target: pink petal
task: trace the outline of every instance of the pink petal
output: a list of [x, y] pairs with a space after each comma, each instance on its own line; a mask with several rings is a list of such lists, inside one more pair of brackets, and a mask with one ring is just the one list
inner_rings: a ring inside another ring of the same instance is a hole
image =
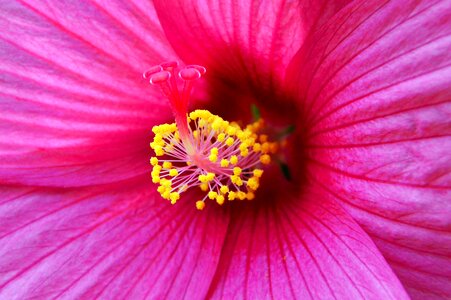
[[371, 240], [350, 217], [317, 186], [313, 186], [298, 198], [292, 198], [289, 193], [284, 193], [279, 190], [275, 199], [266, 204], [256, 203], [255, 207], [247, 205], [234, 204], [234, 211], [216, 275], [208, 294], [214, 299], [388, 299], [408, 299], [404, 289]]
[[[345, 0], [333, 1], [285, 1], [281, 0], [271, 1], [223, 1], [199, 0], [201, 1], [157, 0], [155, 5], [162, 24], [170, 42], [179, 55], [186, 61], [205, 65], [209, 71], [209, 77], [216, 77], [217, 81], [215, 89], [220, 85], [226, 85], [226, 89], [253, 89], [255, 94], [262, 91], [271, 92], [275, 88], [280, 89], [278, 83], [285, 72], [285, 68], [302, 43], [304, 39], [311, 29], [324, 21], [349, 1]], [[212, 97], [216, 102], [218, 97]]]
[[448, 1], [395, 1], [384, 3], [377, 1], [361, 1], [346, 7], [309, 40], [293, 62], [287, 77], [296, 86], [303, 115], [301, 119], [307, 132], [307, 144], [313, 175], [319, 183], [344, 205], [370, 235], [414, 298], [418, 299], [451, 298], [451, 270], [450, 266], [451, 222], [450, 188], [451, 184], [451, 161], [449, 156], [451, 127], [450, 87], [451, 83], [450, 53], [451, 41], [451, 13]]
[[227, 226], [226, 213], [208, 209], [201, 213], [195, 209], [193, 201], [182, 201], [174, 206], [162, 200], [147, 184], [133, 182], [132, 185], [122, 185], [113, 190], [104, 188], [81, 188], [76, 191], [28, 188], [10, 188], [2, 190], [0, 196], [0, 271], [0, 299], [47, 299], [62, 298], [93, 299], [97, 297], [108, 299], [172, 298], [184, 295], [188, 299], [201, 297], [206, 294], [215, 271]]
[[0, 119], [0, 162], [0, 177], [2, 182], [40, 185], [78, 186], [122, 180], [138, 176], [147, 170], [148, 132], [152, 125], [168, 119], [170, 114], [157, 89], [152, 89], [141, 75], [145, 69], [164, 60], [176, 58], [164, 37], [152, 7], [141, 2], [134, 4], [129, 1], [20, 1], [3, 1], [0, 5], [1, 14], [0, 19], [0, 77], [0, 108], [2, 112]]

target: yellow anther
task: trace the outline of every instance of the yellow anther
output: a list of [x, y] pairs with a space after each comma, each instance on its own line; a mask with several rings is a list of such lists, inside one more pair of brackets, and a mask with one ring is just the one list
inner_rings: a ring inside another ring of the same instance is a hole
[[231, 123], [231, 126], [227, 127], [227, 134], [232, 136], [236, 134], [237, 130], [236, 126], [235, 128], [233, 123], [232, 125]]
[[150, 164], [153, 166], [157, 165], [158, 163], [158, 158], [154, 157], [153, 156], [150, 160]]
[[228, 200], [232, 201], [235, 200], [236, 196], [236, 192], [230, 191], [232, 192], [229, 192], [228, 196]]
[[207, 173], [206, 177], [207, 181], [211, 181], [215, 178], [215, 174], [210, 172], [208, 173]]
[[255, 143], [253, 146], [253, 151], [256, 152], [260, 152], [261, 150], [261, 144], [259, 143]]
[[198, 176], [198, 180], [203, 183], [207, 182], [207, 178], [206, 175], [202, 174]]
[[210, 154], [209, 156], [209, 160], [212, 162], [217, 162], [218, 157], [217, 156], [216, 154]]
[[273, 152], [273, 154], [277, 152], [278, 150], [278, 145], [275, 141], [274, 143], [270, 143], [270, 149], [269, 149], [272, 154]]
[[173, 183], [169, 180], [164, 178], [160, 180], [160, 184], [165, 187], [168, 188], [170, 188], [172, 184]]
[[215, 147], [211, 149], [210, 153], [213, 154], [218, 155], [218, 151], [219, 151], [217, 147]]
[[207, 123], [204, 119], [200, 119], [198, 122], [199, 127], [204, 127], [208, 124]]
[[238, 198], [241, 200], [245, 200], [246, 198], [246, 193], [242, 191], [239, 191], [237, 194]]
[[195, 139], [199, 139], [198, 138], [199, 135], [197, 130], [194, 130], [193, 132], [193, 136]]
[[261, 156], [260, 157], [260, 161], [264, 164], [269, 164], [271, 161], [271, 159], [269, 155], [265, 154]]
[[203, 210], [205, 206], [205, 202], [200, 200], [198, 201], [196, 201], [196, 208], [199, 210]]
[[218, 117], [212, 124], [212, 128], [217, 131], [221, 131], [225, 129], [227, 125], [222, 119]]
[[235, 175], [239, 176], [242, 172], [242, 169], [239, 167], [234, 167], [233, 170], [234, 175]]
[[262, 153], [266, 154], [267, 153], [269, 152], [270, 148], [270, 144], [266, 142], [264, 143], [263, 143], [261, 147]]
[[154, 149], [154, 151], [157, 157], [158, 156], [163, 156], [165, 153], [162, 147], [160, 146], [156, 146]]
[[150, 175], [152, 176], [152, 182], [154, 183], [158, 183], [160, 182], [160, 178], [158, 174], [154, 174]]
[[166, 190], [163, 194], [160, 195], [165, 199], [170, 199], [170, 191]]
[[207, 183], [201, 183], [200, 186], [201, 190], [205, 192], [206, 191], [207, 191], [209, 187]]
[[253, 146], [255, 143], [255, 138], [251, 137], [247, 139], [246, 139], [245, 143], [249, 146], [247, 147], [253, 147]]
[[161, 186], [158, 186], [157, 190], [160, 194], [165, 192], [166, 191], [166, 187], [159, 185]]
[[158, 165], [154, 165], [156, 166], [153, 166], [153, 168], [152, 172], [158, 173], [159, 174], [162, 169], [162, 166]]
[[253, 175], [256, 177], [260, 178], [262, 175], [263, 174], [263, 170], [260, 169], [256, 169], [253, 171]]
[[229, 165], [229, 161], [226, 159], [222, 159], [220, 163], [221, 167], [228, 167]]
[[160, 134], [156, 134], [153, 141], [157, 143], [159, 143], [163, 141], [163, 136]]
[[216, 197], [216, 201], [219, 205], [223, 205], [225, 199], [224, 196], [220, 195]]
[[241, 143], [239, 147], [240, 151], [242, 151], [247, 150], [247, 149], [249, 145], [245, 142], [244, 142], [242, 143]]
[[229, 190], [228, 186], [221, 186], [220, 188], [220, 192], [223, 194], [225, 194], [229, 192]]
[[170, 192], [170, 199], [172, 204], [175, 204], [177, 201], [178, 200], [180, 199], [180, 194], [176, 192], [172, 192], [171, 194]]
[[246, 150], [242, 150], [240, 153], [241, 156], [244, 157], [248, 156], [249, 153], [248, 149], [244, 149]]
[[237, 164], [238, 162], [238, 157], [236, 155], [232, 155], [230, 159], [230, 163], [233, 164]]
[[172, 169], [169, 171], [169, 175], [173, 177], [178, 175], [178, 170], [176, 169]]
[[255, 198], [255, 194], [252, 192], [248, 192], [246, 195], [246, 196], [248, 200], [253, 200]]
[[243, 185], [242, 179], [239, 176], [235, 175], [231, 175], [233, 176], [230, 176], [232, 183], [237, 184], [235, 185], [239, 186]]
[[167, 161], [163, 162], [163, 168], [168, 169], [170, 169], [172, 167], [172, 163]]
[[217, 139], [219, 142], [223, 142], [225, 139], [225, 134], [224, 133], [220, 133], [217, 138]]
[[189, 117], [190, 119], [195, 121], [198, 117], [199, 115], [199, 111], [201, 110], [197, 110], [192, 112], [189, 114]]
[[216, 192], [212, 191], [211, 190], [208, 194], [208, 198], [213, 200], [214, 198], [215, 200], [218, 195]]
[[259, 141], [262, 143], [264, 143], [268, 141], [268, 136], [264, 134], [262, 134], [261, 136], [260, 134]]
[[155, 142], [150, 143], [150, 147], [155, 150], [156, 148], [163, 147], [165, 146], [165, 142], [163, 141], [157, 142], [153, 141]]
[[227, 146], [231, 146], [233, 145], [235, 140], [231, 137], [229, 137], [225, 142], [225, 143]]
[[247, 182], [247, 186], [253, 190], [257, 190], [259, 186], [259, 181], [257, 177], [251, 177]]

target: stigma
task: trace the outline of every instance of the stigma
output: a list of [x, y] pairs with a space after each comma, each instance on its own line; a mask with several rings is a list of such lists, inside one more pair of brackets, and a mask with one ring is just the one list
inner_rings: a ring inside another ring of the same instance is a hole
[[150, 146], [156, 154], [149, 160], [153, 168], [151, 174], [153, 183], [158, 184], [157, 190], [163, 198], [168, 200], [173, 204], [177, 203], [184, 192], [192, 188], [199, 188], [203, 193], [203, 197], [195, 202], [196, 209], [203, 210], [207, 201], [212, 200], [222, 206], [226, 201], [243, 200], [253, 200], [263, 174], [265, 165], [271, 164], [271, 155], [277, 151], [279, 145], [275, 142], [270, 142], [267, 135], [263, 134], [264, 130], [264, 122], [261, 118], [246, 126], [241, 126], [236, 122], [229, 122], [206, 110], [196, 110], [188, 113], [187, 109], [193, 81], [202, 77], [207, 70], [202, 66], [194, 65], [179, 68], [177, 62], [170, 62], [159, 65], [144, 73], [144, 77], [149, 79], [151, 84], [159, 86], [171, 105], [175, 118], [175, 123], [157, 125], [153, 127], [154, 138]]

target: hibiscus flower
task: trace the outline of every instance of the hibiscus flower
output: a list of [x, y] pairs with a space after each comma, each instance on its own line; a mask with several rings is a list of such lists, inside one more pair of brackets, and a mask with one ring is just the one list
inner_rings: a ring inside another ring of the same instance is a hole
[[[406, 0], [380, 1], [285, 1], [135, 0], [49, 1], [15, 0], [0, 2], [0, 108], [0, 299], [201, 299], [205, 298], [350, 299], [430, 299], [451, 298], [451, 246], [450, 157], [451, 11], [449, 1]], [[147, 68], [169, 60], [205, 66], [208, 72], [194, 85], [190, 108], [207, 109], [229, 121], [250, 122], [252, 105], [258, 107], [268, 126], [294, 128], [280, 154], [281, 172], [276, 161], [266, 169], [254, 200], [226, 202], [222, 206], [209, 202], [201, 212], [195, 208], [200, 189], [186, 191], [174, 206], [160, 196], [150, 177], [152, 126], [174, 121], [168, 101], [140, 75]]]

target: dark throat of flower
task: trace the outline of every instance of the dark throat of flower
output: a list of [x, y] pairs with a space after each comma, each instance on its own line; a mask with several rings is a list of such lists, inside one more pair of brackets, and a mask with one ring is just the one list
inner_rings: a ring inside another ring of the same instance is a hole
[[222, 206], [226, 200], [253, 200], [263, 174], [263, 167], [271, 163], [271, 155], [278, 151], [279, 143], [268, 141], [268, 135], [264, 134], [264, 121], [260, 116], [252, 123], [242, 128], [237, 122], [228, 122], [206, 110], [198, 110], [188, 113], [189, 100], [194, 81], [202, 77], [207, 72], [204, 67], [196, 65], [189, 65], [179, 69], [178, 62], [167, 62], [154, 67], [143, 74], [144, 78], [149, 79], [151, 84], [159, 86], [163, 94], [169, 101], [175, 117], [175, 123], [154, 126], [152, 130], [155, 135], [153, 141], [150, 145], [156, 155], [149, 160], [153, 168], [151, 175], [154, 183], [159, 185], [157, 189], [161, 196], [174, 204], [180, 199], [182, 193], [191, 188], [198, 187], [204, 192], [204, 197], [196, 202], [197, 209], [202, 210], [208, 198], [214, 201]]

